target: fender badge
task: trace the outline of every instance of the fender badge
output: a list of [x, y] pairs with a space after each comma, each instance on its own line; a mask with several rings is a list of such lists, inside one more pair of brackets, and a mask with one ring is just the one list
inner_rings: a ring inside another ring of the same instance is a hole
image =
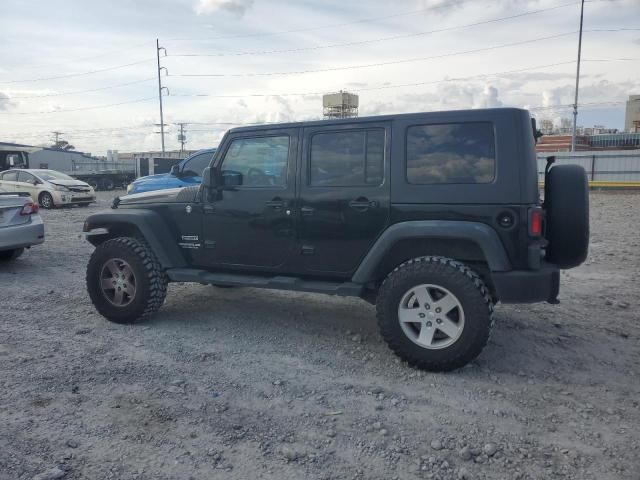
[[191, 205], [187, 205], [185, 208], [186, 213], [191, 213], [192, 211], [192, 209]]

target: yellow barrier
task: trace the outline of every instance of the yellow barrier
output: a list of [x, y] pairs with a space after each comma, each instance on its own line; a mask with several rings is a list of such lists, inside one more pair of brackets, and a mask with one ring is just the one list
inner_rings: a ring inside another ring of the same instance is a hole
[[[589, 188], [610, 188], [614, 189], [616, 188], [627, 189], [631, 189], [640, 188], [640, 181], [623, 181], [619, 182], [611, 181], [589, 181]], [[539, 187], [542, 188], [544, 187], [544, 182], [539, 182]]]

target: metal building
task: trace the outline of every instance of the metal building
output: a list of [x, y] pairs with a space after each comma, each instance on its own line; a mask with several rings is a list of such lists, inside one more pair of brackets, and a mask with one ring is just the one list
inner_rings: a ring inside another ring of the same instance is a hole
[[640, 132], [640, 95], [630, 95], [629, 99], [626, 103], [625, 118], [625, 132]]
[[341, 118], [349, 118], [358, 116], [359, 99], [358, 95], [343, 91], [335, 93], [331, 93], [323, 95], [323, 112], [324, 118], [330, 119]]

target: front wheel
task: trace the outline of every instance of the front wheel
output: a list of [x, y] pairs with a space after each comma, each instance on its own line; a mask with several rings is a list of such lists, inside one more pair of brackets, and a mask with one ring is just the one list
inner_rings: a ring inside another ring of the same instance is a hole
[[488, 289], [478, 275], [465, 265], [449, 258], [428, 256], [412, 259], [402, 264], [389, 274], [380, 288], [376, 304], [378, 321], [381, 335], [393, 351], [412, 366], [431, 371], [449, 371], [463, 366], [477, 357], [488, 341], [492, 325], [493, 303]]
[[163, 303], [166, 296], [167, 278], [153, 252], [144, 241], [129, 237], [118, 237], [104, 242], [97, 247], [91, 257], [87, 269], [86, 279], [88, 292], [92, 301], [98, 312], [109, 320], [118, 323], [133, 323], [149, 316], [157, 311]]
[[50, 209], [54, 208], [54, 201], [52, 195], [48, 192], [42, 192], [39, 197], [38, 201], [40, 205], [41, 206], [46, 209]]

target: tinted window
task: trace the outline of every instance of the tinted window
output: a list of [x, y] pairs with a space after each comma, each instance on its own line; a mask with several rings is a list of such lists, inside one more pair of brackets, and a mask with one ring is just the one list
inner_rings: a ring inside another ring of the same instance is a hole
[[225, 155], [222, 165], [222, 172], [236, 172], [242, 175], [242, 185], [251, 187], [282, 186], [286, 185], [287, 166], [289, 149], [289, 136], [272, 136], [271, 137], [245, 138], [233, 140]]
[[204, 169], [209, 165], [214, 153], [212, 152], [209, 152], [201, 154], [195, 156], [186, 162], [184, 168], [183, 166], [182, 174], [186, 176], [201, 176]]
[[383, 182], [384, 162], [384, 151], [385, 133], [383, 129], [364, 130], [318, 133], [313, 136], [311, 142], [310, 173], [310, 186], [348, 186], [379, 185]]
[[19, 172], [18, 175], [18, 181], [20, 182], [31, 183], [35, 183], [35, 179], [34, 176], [26, 172]]
[[2, 176], [2, 180], [7, 181], [17, 181], [17, 172], [13, 171], [11, 172], [5, 172]]
[[495, 143], [492, 123], [469, 123], [413, 126], [408, 128], [407, 137], [407, 179], [410, 184], [427, 184], [454, 183], [458, 184], [491, 183], [495, 177]]

